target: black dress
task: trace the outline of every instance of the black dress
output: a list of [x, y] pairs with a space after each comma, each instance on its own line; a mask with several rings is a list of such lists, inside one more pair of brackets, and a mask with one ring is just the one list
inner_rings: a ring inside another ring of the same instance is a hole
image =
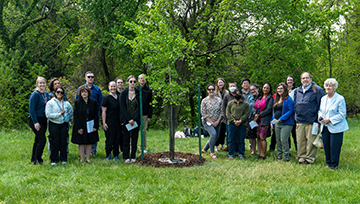
[[[96, 101], [90, 98], [88, 98], [88, 102], [86, 104], [85, 102], [82, 98], [75, 100], [74, 111], [74, 123], [71, 142], [75, 144], [83, 145], [84, 144], [94, 144], [99, 141], [98, 131], [99, 127], [98, 105]], [[86, 126], [87, 121], [92, 121], [90, 120], [94, 120], [94, 128], [98, 130], [97, 131], [89, 133], [87, 133], [87, 124]], [[83, 133], [81, 136], [78, 132], [79, 129], [83, 129]]]

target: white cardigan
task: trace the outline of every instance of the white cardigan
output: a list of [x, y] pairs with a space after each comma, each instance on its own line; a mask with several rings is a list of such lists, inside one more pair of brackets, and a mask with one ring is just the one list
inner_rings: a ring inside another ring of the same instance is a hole
[[[54, 97], [46, 104], [45, 110], [45, 114], [48, 119], [52, 122], [57, 124], [61, 124], [65, 122], [65, 118], [63, 117], [66, 115], [70, 115], [71, 118], [73, 115], [73, 110], [71, 104], [66, 101], [60, 101]], [[59, 113], [62, 109], [59, 108], [62, 107], [65, 111], [64, 116]]]

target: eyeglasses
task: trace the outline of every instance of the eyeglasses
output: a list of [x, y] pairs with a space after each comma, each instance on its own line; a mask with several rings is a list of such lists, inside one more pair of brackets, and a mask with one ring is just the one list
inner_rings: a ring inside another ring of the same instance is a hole
[[310, 79], [310, 77], [302, 77], [301, 79], [305, 80], [306, 79]]
[[214, 89], [209, 88], [211, 89], [208, 89], [208, 91], [214, 91], [216, 89], [213, 88]]
[[87, 78], [94, 78], [94, 76], [87, 76]]
[[58, 91], [55, 93], [59, 94], [63, 94], [63, 92], [62, 91]]
[[129, 83], [136, 83], [136, 81], [129, 81]]

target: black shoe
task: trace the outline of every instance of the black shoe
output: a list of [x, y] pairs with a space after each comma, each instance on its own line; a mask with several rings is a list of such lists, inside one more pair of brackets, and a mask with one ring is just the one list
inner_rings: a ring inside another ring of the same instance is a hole
[[299, 160], [298, 164], [304, 164], [304, 162], [300, 162]]
[[302, 163], [304, 164], [307, 165], [311, 164], [310, 165], [312, 164], [306, 160]]
[[265, 157], [261, 156], [259, 156], [258, 159], [265, 160]]

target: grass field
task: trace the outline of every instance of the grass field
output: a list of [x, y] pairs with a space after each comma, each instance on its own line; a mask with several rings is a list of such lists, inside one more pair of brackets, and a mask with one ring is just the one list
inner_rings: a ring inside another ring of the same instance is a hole
[[[267, 152], [267, 160], [261, 161], [249, 153], [248, 144], [246, 147], [245, 160], [236, 159], [228, 161], [226, 152], [217, 153], [219, 159], [215, 160], [211, 159], [207, 153], [204, 157], [208, 160], [203, 166], [187, 168], [157, 168], [140, 166], [136, 164], [125, 164], [123, 159], [117, 162], [105, 160], [104, 140], [104, 132], [100, 131], [100, 141], [98, 145], [98, 154], [91, 158], [92, 164], [79, 163], [77, 145], [69, 144], [70, 151], [67, 165], [50, 166], [49, 155], [44, 151], [44, 164], [36, 166], [30, 163], [31, 151], [34, 135], [30, 130], [16, 131], [0, 131], [1, 152], [0, 157], [0, 203], [196, 203], [324, 203], [360, 203], [360, 164], [359, 147], [360, 121], [348, 119], [350, 130], [345, 132], [343, 145], [340, 160], [339, 171], [331, 171], [325, 168], [325, 158], [323, 150], [319, 150], [314, 165], [296, 165], [294, 146], [291, 151], [292, 155], [289, 163], [277, 161], [275, 152]], [[148, 149], [149, 153], [169, 151], [169, 140], [168, 131], [148, 130]], [[175, 151], [188, 152], [198, 154], [198, 138], [188, 138], [175, 140]], [[205, 144], [207, 137], [201, 143]]]

